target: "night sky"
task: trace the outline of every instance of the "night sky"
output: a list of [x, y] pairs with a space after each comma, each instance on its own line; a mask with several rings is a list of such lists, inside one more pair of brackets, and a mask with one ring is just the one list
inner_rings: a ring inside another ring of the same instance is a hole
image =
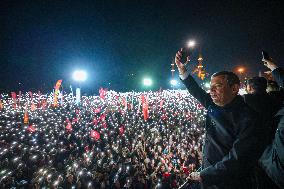
[[[261, 49], [266, 50], [282, 67], [284, 59], [284, 24], [283, 7], [279, 1], [204, 1], [176, 0], [168, 1], [152, 0], [138, 1], [134, 0], [124, 1], [117, 0], [107, 1], [100, 0], [84, 1], [10, 1], [0, 1], [0, 92], [7, 91], [36, 91], [50, 92], [58, 79], [63, 79], [63, 86], [68, 93], [71, 84], [74, 87], [79, 85], [73, 81], [71, 76], [74, 69], [84, 69], [88, 71], [88, 79], [80, 85], [87, 94], [97, 94], [100, 86], [118, 91], [144, 90], [141, 83], [143, 76], [150, 76], [154, 82], [153, 90], [170, 88], [169, 82], [171, 78], [170, 65], [177, 50], [185, 45], [189, 39], [196, 39], [197, 45], [193, 51], [191, 64], [196, 64], [197, 55], [200, 51], [203, 55], [205, 68], [210, 74], [222, 70], [235, 70], [239, 66], [247, 67], [246, 76], [255, 76], [260, 71], [266, 70], [261, 61]], [[174, 76], [178, 78], [177, 71]]]

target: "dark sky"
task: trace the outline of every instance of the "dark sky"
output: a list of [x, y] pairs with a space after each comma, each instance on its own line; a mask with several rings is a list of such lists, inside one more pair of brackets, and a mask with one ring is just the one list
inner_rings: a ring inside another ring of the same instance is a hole
[[97, 93], [99, 86], [120, 91], [141, 90], [141, 79], [146, 75], [151, 77], [154, 81], [153, 89], [169, 88], [168, 82], [171, 77], [170, 64], [176, 52], [180, 47], [185, 46], [187, 40], [195, 39], [198, 44], [192, 55], [192, 64], [196, 64], [196, 60], [199, 50], [203, 53], [205, 69], [210, 73], [222, 70], [232, 70], [241, 65], [247, 67], [247, 74], [252, 76], [266, 69], [261, 63], [261, 49], [265, 50], [281, 65], [284, 59], [284, 23], [283, 8], [279, 1], [206, 1], [174, 0], [170, 1], [160, 0], [132, 0], [124, 1], [116, 0], [108, 1], [104, 0], [78, 1], [21, 1], [0, 1], [0, 33], [0, 91], [34, 90], [51, 91], [57, 79], [63, 79], [63, 86], [68, 89], [70, 85], [76, 85], [71, 78], [72, 72], [76, 69], [84, 69], [88, 71], [88, 80], [80, 86], [90, 93]]

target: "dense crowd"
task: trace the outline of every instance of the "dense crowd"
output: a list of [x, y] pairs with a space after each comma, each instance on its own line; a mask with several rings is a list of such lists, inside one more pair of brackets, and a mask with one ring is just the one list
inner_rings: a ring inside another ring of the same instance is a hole
[[[187, 91], [177, 90], [165, 90], [164, 91], [137, 93], [139, 92], [119, 93], [112, 91], [103, 91], [100, 96], [83, 96], [79, 104], [71, 93], [59, 95], [58, 106], [54, 108], [53, 94], [45, 95], [38, 93], [14, 94], [1, 94], [0, 119], [0, 188], [112, 188], [178, 188], [185, 180], [189, 173], [197, 170], [201, 163], [201, 147], [204, 136], [204, 126], [206, 110]], [[198, 183], [192, 183], [192, 189]]]

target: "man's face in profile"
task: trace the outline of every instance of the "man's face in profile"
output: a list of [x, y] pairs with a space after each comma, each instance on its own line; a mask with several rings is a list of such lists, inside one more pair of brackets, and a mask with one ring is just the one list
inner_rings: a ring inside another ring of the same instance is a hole
[[246, 86], [246, 92], [249, 94], [253, 94], [253, 92], [254, 92], [252, 88], [248, 83]]
[[215, 76], [211, 78], [210, 91], [210, 95], [214, 103], [218, 106], [224, 106], [232, 101], [237, 94], [238, 94], [239, 86], [236, 84], [229, 86], [226, 75], [218, 75], [220, 76]]

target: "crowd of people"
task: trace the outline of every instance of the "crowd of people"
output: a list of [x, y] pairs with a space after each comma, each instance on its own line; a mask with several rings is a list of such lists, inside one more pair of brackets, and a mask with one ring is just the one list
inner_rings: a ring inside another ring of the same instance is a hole
[[[112, 91], [103, 91], [100, 96], [83, 96], [79, 105], [71, 93], [59, 96], [57, 108], [53, 106], [53, 94], [43, 95], [38, 93], [14, 94], [1, 95], [0, 134], [0, 188], [107, 188], [177, 188], [184, 182], [189, 174], [201, 166], [201, 147], [204, 134], [203, 124], [204, 124], [206, 110], [201, 106], [199, 102], [185, 91], [179, 90], [164, 90], [155, 92], [139, 93], [135, 92], [125, 93], [119, 93]], [[194, 188], [195, 183], [191, 183]]]

